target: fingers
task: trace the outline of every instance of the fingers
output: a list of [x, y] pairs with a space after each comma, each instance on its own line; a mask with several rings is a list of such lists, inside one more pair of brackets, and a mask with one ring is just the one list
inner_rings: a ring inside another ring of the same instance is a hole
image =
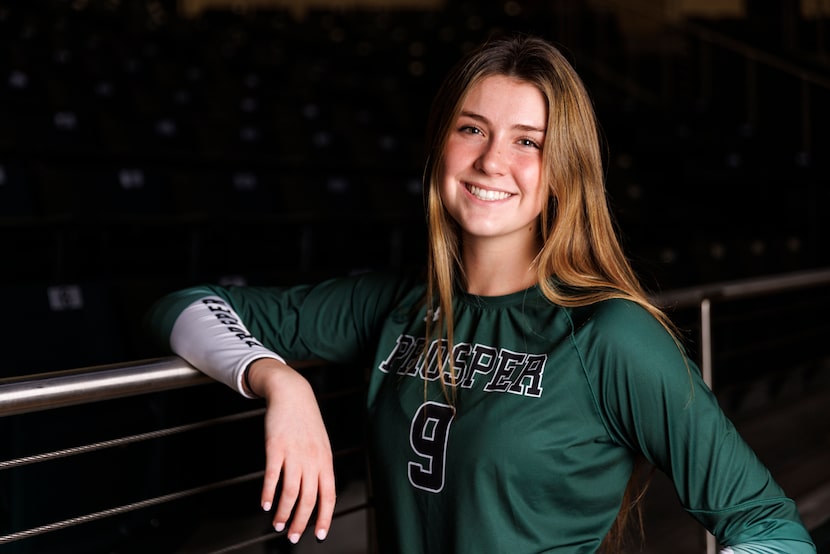
[[330, 528], [336, 501], [336, 495], [335, 482], [333, 473], [323, 473], [320, 477], [318, 485], [319, 492], [318, 507], [318, 514], [315, 526], [315, 535], [318, 541], [323, 541], [327, 536]]
[[[289, 541], [296, 543], [305, 530], [316, 504], [318, 508], [314, 531], [319, 541], [327, 535], [333, 513], [335, 492], [332, 451], [325, 426], [313, 391], [307, 380], [288, 366], [250, 365], [252, 388], [266, 398], [267, 406], [265, 420], [265, 448], [266, 466], [260, 503], [266, 511], [276, 504], [272, 522], [277, 532], [287, 530]], [[253, 372], [257, 367], [264, 371]]]
[[[293, 486], [289, 486], [289, 478], [286, 474], [286, 481], [283, 485], [283, 493], [280, 499], [278, 515], [282, 509], [284, 500], [287, 506], [288, 514], [291, 518], [291, 522], [288, 532], [288, 537], [289, 541], [296, 544], [307, 525], [316, 504], [317, 496], [317, 481], [316, 479], [298, 483], [299, 487]], [[292, 517], [290, 513], [290, 504], [294, 504], [294, 512]]]
[[269, 458], [266, 465], [261, 496], [261, 506], [264, 511], [270, 511], [272, 506], [272, 502], [275, 496], [278, 482], [279, 482], [283, 459], [271, 461]]
[[[311, 474], [304, 476], [301, 467], [285, 466], [282, 471], [281, 489], [272, 523], [277, 532], [284, 531], [290, 520], [290, 525], [286, 531], [289, 541], [296, 544], [305, 530], [316, 506], [317, 510], [314, 533], [318, 541], [323, 541], [328, 535], [336, 502], [336, 493], [334, 476], [331, 466], [316, 475]], [[266, 510], [271, 508], [269, 498], [273, 498], [280, 475], [279, 471], [266, 470], [262, 496], [262, 508]]]

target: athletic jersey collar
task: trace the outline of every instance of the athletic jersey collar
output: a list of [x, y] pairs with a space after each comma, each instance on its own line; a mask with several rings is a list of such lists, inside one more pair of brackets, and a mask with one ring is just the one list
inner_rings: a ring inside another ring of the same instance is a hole
[[502, 308], [525, 303], [530, 299], [535, 299], [541, 296], [538, 285], [534, 285], [527, 289], [505, 295], [497, 296], [486, 296], [471, 294], [459, 288], [456, 289], [456, 294], [459, 301], [480, 308]]

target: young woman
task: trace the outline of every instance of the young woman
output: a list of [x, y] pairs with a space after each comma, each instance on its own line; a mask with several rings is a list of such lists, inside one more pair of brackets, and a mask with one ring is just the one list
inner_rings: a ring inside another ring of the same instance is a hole
[[195, 287], [166, 296], [154, 308], [151, 320], [159, 337], [196, 367], [247, 396], [266, 399], [266, 469], [261, 501], [264, 510], [274, 509], [274, 526], [296, 543], [317, 506], [314, 530], [319, 541], [327, 535], [335, 502], [332, 455], [324, 425], [309, 384], [285, 362], [315, 359], [371, 368], [367, 400], [372, 475], [381, 552], [429, 553], [450, 552], [617, 552], [635, 494], [631, 479], [637, 459], [643, 457], [673, 478], [682, 505], [732, 553], [816, 552], [795, 508], [731, 425], [673, 334], [667, 317], [649, 302], [621, 250], [608, 212], [595, 118], [589, 98], [574, 70], [552, 45], [533, 37], [513, 37], [485, 43], [458, 64], [437, 95], [428, 128], [429, 152], [425, 182], [429, 243], [426, 277], [369, 274], [286, 288]]

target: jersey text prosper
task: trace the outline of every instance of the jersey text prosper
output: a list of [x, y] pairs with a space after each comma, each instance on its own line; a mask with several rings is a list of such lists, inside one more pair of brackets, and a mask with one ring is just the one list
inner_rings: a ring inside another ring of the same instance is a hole
[[[505, 392], [532, 397], [540, 397], [543, 389], [542, 382], [547, 355], [516, 352], [481, 344], [460, 343], [453, 346], [452, 361], [456, 382], [463, 388], [471, 388], [479, 375], [489, 375], [489, 380], [482, 390], [486, 392]], [[425, 357], [424, 350], [425, 338], [408, 335], [400, 335], [392, 352], [379, 366], [380, 370], [386, 373], [393, 371], [401, 375], [415, 376], [429, 380], [437, 380], [440, 375], [439, 367], [445, 367], [445, 373], [449, 383], [449, 371], [447, 367], [447, 339], [432, 341]], [[439, 350], [442, 358], [440, 365], [438, 361]]]

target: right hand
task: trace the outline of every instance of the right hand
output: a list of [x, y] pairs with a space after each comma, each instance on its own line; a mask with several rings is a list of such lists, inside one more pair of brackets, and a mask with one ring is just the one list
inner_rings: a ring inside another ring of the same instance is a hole
[[329, 531], [335, 504], [336, 494], [331, 446], [315, 396], [308, 381], [291, 367], [275, 359], [259, 359], [248, 368], [248, 381], [253, 392], [266, 399], [265, 434], [266, 465], [261, 500], [263, 510], [271, 510], [278, 482], [282, 481], [282, 487], [272, 522], [278, 532], [288, 526], [287, 535], [291, 543], [296, 543], [304, 532], [316, 503], [315, 537], [319, 540], [325, 539]]

